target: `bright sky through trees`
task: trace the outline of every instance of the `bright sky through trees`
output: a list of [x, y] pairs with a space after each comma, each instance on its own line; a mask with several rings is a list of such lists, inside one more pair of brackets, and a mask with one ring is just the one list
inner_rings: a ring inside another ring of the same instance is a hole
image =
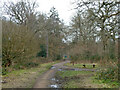
[[[64, 20], [65, 24], [67, 24], [68, 25], [72, 16], [75, 12], [74, 8], [73, 10], [74, 6], [73, 7], [72, 2], [76, 1], [74, 0], [36, 0], [36, 1], [39, 6], [37, 9], [37, 11], [44, 13], [49, 13], [51, 7], [55, 7], [56, 9], [57, 11], [58, 9], [59, 17]], [[17, 2], [21, 0], [19, 0], [5, 0], [1, 2], [12, 2], [10, 1]], [[29, 0], [27, 1], [31, 1], [33, 0]]]
[[70, 19], [73, 14], [74, 14], [75, 10], [72, 9], [74, 8], [72, 4], [71, 3], [75, 0], [38, 0], [37, 3], [38, 1], [39, 5], [38, 11], [41, 11], [47, 13], [49, 12], [50, 8], [54, 6], [58, 11], [60, 18], [64, 20], [66, 24], [69, 24]]

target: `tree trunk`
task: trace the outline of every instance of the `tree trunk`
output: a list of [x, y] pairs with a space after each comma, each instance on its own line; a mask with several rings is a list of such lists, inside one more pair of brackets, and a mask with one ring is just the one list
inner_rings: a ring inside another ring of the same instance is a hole
[[48, 30], [46, 33], [46, 49], [47, 59], [49, 57], [48, 46], [49, 42], [48, 44]]

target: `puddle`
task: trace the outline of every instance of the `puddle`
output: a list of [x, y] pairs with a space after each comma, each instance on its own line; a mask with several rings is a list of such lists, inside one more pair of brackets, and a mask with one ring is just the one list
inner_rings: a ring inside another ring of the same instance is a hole
[[51, 88], [60, 88], [61, 87], [61, 83], [60, 85], [59, 80], [54, 77], [55, 78], [51, 78], [50, 80], [51, 84], [48, 86]]
[[[52, 88], [59, 88], [63, 87], [63, 80], [58, 76], [57, 78], [56, 76], [50, 79], [50, 83], [49, 87]], [[94, 71], [91, 69], [87, 69], [73, 68], [57, 68], [55, 66], [52, 66], [51, 69], [55, 69], [55, 68], [57, 69], [55, 70], [62, 71]]]
[[60, 71], [69, 71], [67, 70], [72, 71], [95, 71], [97, 70], [91, 69], [83, 69], [75, 68], [71, 69], [65, 68], [61, 68], [57, 70]]
[[55, 82], [55, 81], [57, 82], [60, 81], [55, 78], [50, 79]]
[[53, 78], [51, 80], [55, 81], [57, 79]]
[[1, 80], [2, 85], [3, 84], [8, 83], [5, 81]]
[[[75, 71], [75, 69], [69, 69], [65, 68], [64, 70], [64, 68], [60, 68], [60, 69], [57, 70], [60, 71], [66, 71], [71, 70]], [[77, 69], [76, 68], [76, 70], [77, 70]]]
[[57, 67], [53, 66], [52, 65], [51, 69], [55, 69]]
[[74, 70], [75, 71], [77, 69], [68, 69], [70, 70]]
[[58, 69], [58, 71], [63, 71], [63, 69]]
[[52, 85], [49, 86], [52, 88], [58, 88], [60, 87], [56, 84]]
[[75, 68], [77, 69], [73, 69], [76, 71], [83, 71], [81, 69]]

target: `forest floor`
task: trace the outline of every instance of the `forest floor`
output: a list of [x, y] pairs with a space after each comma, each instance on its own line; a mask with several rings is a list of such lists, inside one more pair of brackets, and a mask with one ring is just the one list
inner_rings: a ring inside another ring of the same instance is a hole
[[33, 68], [25, 70], [14, 71], [10, 73], [9, 74], [4, 76], [3, 79], [6, 82], [2, 84], [3, 89], [4, 88], [115, 88], [117, 87], [116, 83], [109, 84], [99, 81], [95, 79], [96, 69], [100, 67], [98, 66], [95, 67], [97, 68], [91, 68], [93, 67], [89, 64], [88, 63], [87, 68], [83, 68], [81, 63], [81, 65], [75, 64], [73, 67], [69, 62], [71, 61], [63, 61], [58, 63], [54, 62], [50, 63], [47, 63], [43, 64], [36, 68]]

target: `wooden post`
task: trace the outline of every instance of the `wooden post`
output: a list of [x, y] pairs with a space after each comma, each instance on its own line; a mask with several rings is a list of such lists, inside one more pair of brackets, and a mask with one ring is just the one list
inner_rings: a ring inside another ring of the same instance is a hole
[[74, 60], [72, 63], [74, 67]]

